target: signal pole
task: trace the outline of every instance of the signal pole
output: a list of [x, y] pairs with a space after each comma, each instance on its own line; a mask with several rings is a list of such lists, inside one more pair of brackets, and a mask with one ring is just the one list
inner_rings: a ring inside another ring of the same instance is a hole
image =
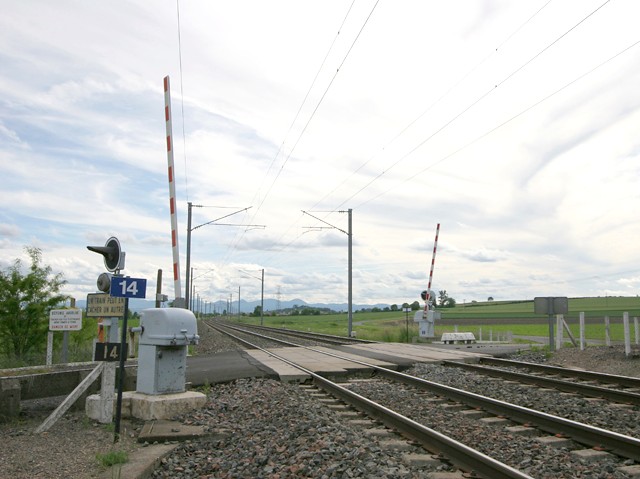
[[301, 211], [304, 213], [323, 223], [327, 224], [330, 228], [335, 229], [344, 233], [348, 236], [348, 337], [352, 336], [353, 311], [352, 304], [352, 226], [352, 209], [345, 210], [339, 210], [340, 213], [348, 212], [348, 231], [345, 231], [305, 211]]

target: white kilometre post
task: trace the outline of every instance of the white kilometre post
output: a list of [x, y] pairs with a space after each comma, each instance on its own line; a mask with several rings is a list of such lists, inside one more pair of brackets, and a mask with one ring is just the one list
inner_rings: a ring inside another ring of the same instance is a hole
[[171, 230], [173, 257], [173, 269], [174, 287], [176, 302], [176, 306], [187, 307], [189, 306], [182, 304], [184, 301], [181, 288], [179, 258], [178, 227], [175, 187], [175, 176], [172, 131], [172, 121], [169, 76], [165, 76], [164, 81], [165, 114], [168, 170], [170, 198]]
[[560, 350], [562, 347], [564, 341], [563, 336], [563, 315], [561, 314], [557, 314], [556, 317], [556, 350]]
[[585, 348], [585, 314], [584, 312], [580, 312], [579, 318], [580, 336], [580, 350], [584, 350]]
[[48, 331], [47, 342], [46, 362], [46, 366], [52, 366], [53, 352], [53, 331]]
[[631, 352], [631, 341], [630, 334], [629, 313], [624, 311], [623, 316], [623, 326], [624, 334], [625, 356], [630, 358]]

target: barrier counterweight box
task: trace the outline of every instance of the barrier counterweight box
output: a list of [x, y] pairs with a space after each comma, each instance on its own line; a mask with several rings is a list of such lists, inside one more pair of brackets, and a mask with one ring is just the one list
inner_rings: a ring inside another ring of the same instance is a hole
[[141, 311], [140, 327], [135, 329], [140, 333], [138, 351], [137, 392], [153, 395], [177, 393], [185, 391], [187, 349], [189, 345], [197, 344], [199, 340], [196, 318], [190, 310], [177, 308], [152, 308]]

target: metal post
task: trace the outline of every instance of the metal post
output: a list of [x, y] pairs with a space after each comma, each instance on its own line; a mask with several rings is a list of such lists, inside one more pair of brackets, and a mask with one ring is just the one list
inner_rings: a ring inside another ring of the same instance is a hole
[[348, 337], [352, 337], [352, 319], [353, 315], [352, 302], [352, 238], [353, 234], [352, 229], [352, 210], [350, 207], [348, 210]]
[[240, 319], [241, 313], [241, 305], [240, 301], [241, 299], [240, 292], [241, 290], [239, 285], [238, 290], [238, 319]]
[[261, 290], [261, 318], [260, 322], [261, 326], [263, 325], [264, 309], [264, 267], [262, 270], [261, 285], [262, 283]]
[[190, 276], [191, 288], [189, 296], [190, 300], [190, 304], [186, 303], [189, 304], [188, 309], [192, 310], [193, 312], [194, 307], [193, 298], [195, 295], [195, 289], [193, 281], [193, 268], [191, 268]]
[[185, 298], [185, 308], [190, 309], [190, 291], [190, 279], [189, 275], [190, 271], [191, 241], [191, 235], [192, 227], [191, 229], [192, 217], [192, 202], [188, 202], [188, 214], [187, 237], [186, 262], [186, 275]]
[[623, 312], [623, 327], [624, 335], [625, 355], [628, 359], [631, 355], [631, 340], [630, 335], [629, 312]]
[[121, 342], [119, 366], [118, 389], [117, 394], [116, 411], [114, 435], [114, 443], [118, 442], [120, 434], [120, 426], [122, 403], [122, 396], [124, 384], [124, 367], [126, 355], [126, 339], [128, 315], [129, 298], [125, 296], [125, 308], [121, 336]]
[[157, 280], [156, 295], [155, 306], [156, 308], [160, 308], [161, 304], [160, 298], [162, 289], [162, 269], [158, 269], [157, 274]]
[[406, 329], [407, 343], [409, 343], [409, 327], [408, 312], [408, 308], [403, 308], [405, 309], [406, 323]]

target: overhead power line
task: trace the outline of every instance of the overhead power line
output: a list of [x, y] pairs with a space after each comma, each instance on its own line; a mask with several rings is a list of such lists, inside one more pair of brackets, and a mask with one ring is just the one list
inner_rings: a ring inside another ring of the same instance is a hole
[[[510, 34], [494, 49], [465, 73], [443, 93], [416, 117], [412, 120], [404, 127], [388, 142], [383, 147], [379, 149], [379, 152], [387, 151], [390, 146], [401, 137], [413, 126], [453, 91], [465, 80], [470, 76], [493, 56], [512, 38], [519, 32], [548, 5], [553, 0], [549, 0], [526, 20], [522, 23]], [[377, 156], [377, 152], [362, 164], [334, 188], [326, 194], [310, 208], [313, 209], [320, 204], [360, 171], [372, 161]], [[345, 205], [343, 202], [340, 206]]]
[[561, 87], [550, 94], [539, 100], [503, 122], [483, 133], [459, 148], [436, 161], [419, 171], [399, 182], [383, 192], [359, 204], [358, 208], [377, 199], [385, 195], [390, 191], [412, 180], [430, 169], [454, 156], [460, 152], [513, 121], [541, 104], [594, 72], [603, 66], [640, 44], [640, 39], [617, 53]]
[[524, 68], [565, 37], [611, 1], [607, 0], [558, 37], [535, 54], [493, 86], [452, 117], [423, 140], [382, 171], [354, 193], [334, 208], [338, 209], [354, 198], [403, 161], [461, 117], [505, 83], [513, 77]]
[[[258, 213], [270, 194], [273, 188], [298, 144], [304, 135], [308, 127], [325, 98], [334, 82], [338, 74], [346, 61], [375, 10], [380, 0], [377, 0], [373, 6], [342, 60], [310, 115], [277, 173], [256, 209], [249, 222], [253, 222]], [[301, 110], [329, 54], [335, 43], [335, 41], [341, 30], [356, 0], [354, 0], [351, 5], [327, 53], [305, 97], [294, 118], [294, 120], [287, 133], [287, 137], [300, 113]], [[239, 234], [239, 237], [233, 243], [228, 253], [223, 261], [224, 265], [244, 236], [246, 230]], [[284, 144], [284, 140], [276, 155], [276, 159]], [[270, 165], [269, 171], [272, 169]]]

